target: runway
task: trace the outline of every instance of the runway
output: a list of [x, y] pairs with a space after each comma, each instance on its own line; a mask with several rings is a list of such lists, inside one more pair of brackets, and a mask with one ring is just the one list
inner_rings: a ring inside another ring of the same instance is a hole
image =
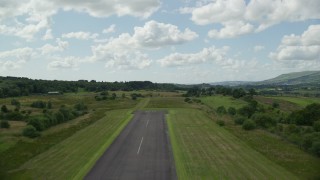
[[166, 123], [165, 122], [165, 112], [159, 111], [137, 111], [132, 119], [123, 131], [96, 163], [85, 178], [86, 180], [109, 179], [126, 180], [137, 179], [141, 180], [145, 179], [152, 180], [164, 180], [177, 179], [174, 164], [173, 155], [170, 146]]

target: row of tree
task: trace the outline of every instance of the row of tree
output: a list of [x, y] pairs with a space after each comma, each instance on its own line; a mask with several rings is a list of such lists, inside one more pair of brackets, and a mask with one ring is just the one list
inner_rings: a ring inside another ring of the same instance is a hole
[[53, 80], [54, 81], [47, 80], [34, 80], [26, 78], [8, 77], [0, 77], [0, 98], [7, 97], [27, 96], [31, 94], [45, 94], [51, 91], [58, 91], [62, 93], [69, 92], [77, 92], [80, 88], [91, 92], [112, 91], [121, 90], [125, 91], [142, 90], [161, 90], [172, 91], [182, 89], [172, 84], [158, 83], [153, 83], [149, 81], [142, 81], [120, 82], [98, 82], [94, 80], [90, 81], [85, 80], [73, 81], [63, 81]]

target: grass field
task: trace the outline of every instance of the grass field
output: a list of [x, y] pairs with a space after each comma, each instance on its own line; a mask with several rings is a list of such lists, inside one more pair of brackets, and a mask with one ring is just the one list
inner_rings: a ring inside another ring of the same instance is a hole
[[294, 103], [302, 107], [304, 107], [310, 104], [315, 103], [320, 103], [320, 98], [314, 98], [316, 97], [311, 98], [305, 97], [287, 97], [283, 96], [279, 97], [271, 96], [268, 98], [277, 99], [283, 100]]
[[106, 116], [95, 123], [71, 136], [62, 142], [51, 148], [47, 151], [35, 157], [26, 163], [12, 174], [14, 178], [33, 179], [81, 179], [94, 164], [95, 162], [121, 131], [129, 121], [131, 117], [131, 110], [123, 109], [125, 110], [115, 110], [106, 112]]
[[246, 102], [241, 100], [232, 98], [233, 97], [225, 96], [207, 96], [209, 97], [204, 97], [200, 98], [202, 102], [210, 107], [215, 109], [216, 108], [220, 106], [224, 106], [226, 108], [231, 107], [238, 108], [242, 107], [242, 106], [247, 104]]
[[153, 97], [155, 98], [151, 98], [150, 101], [146, 107], [147, 108], [187, 108], [192, 107], [192, 104], [191, 104], [184, 102], [184, 98], [182, 97]]
[[170, 110], [167, 120], [169, 127], [171, 143], [173, 148], [174, 156], [177, 172], [179, 179], [296, 179], [296, 177], [285, 169], [271, 161], [256, 151], [251, 148], [246, 144], [223, 128], [215, 124], [212, 120], [207, 117], [205, 113], [194, 109], [177, 109], [173, 110]]

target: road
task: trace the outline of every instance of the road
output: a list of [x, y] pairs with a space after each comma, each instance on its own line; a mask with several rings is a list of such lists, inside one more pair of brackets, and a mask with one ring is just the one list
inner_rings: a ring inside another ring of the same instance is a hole
[[137, 111], [132, 119], [123, 131], [97, 162], [85, 178], [87, 180], [110, 179], [122, 179], [126, 180], [137, 179], [142, 180], [146, 179], [151, 180], [164, 180], [177, 179], [174, 166], [173, 155], [170, 147], [165, 120], [165, 112], [157, 111]]

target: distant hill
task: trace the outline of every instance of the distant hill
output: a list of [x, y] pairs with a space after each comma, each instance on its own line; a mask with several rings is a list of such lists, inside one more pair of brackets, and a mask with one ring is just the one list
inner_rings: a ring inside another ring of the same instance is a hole
[[296, 72], [285, 74], [280, 75], [274, 78], [262, 81], [255, 82], [251, 81], [228, 81], [209, 83], [211, 85], [233, 86], [253, 85], [290, 85], [309, 84], [320, 84], [320, 71], [305, 71], [301, 72]]
[[283, 74], [274, 78], [268, 80], [262, 81], [261, 81], [254, 84], [260, 85], [264, 84], [269, 85], [273, 84], [280, 85], [288, 85], [307, 84], [320, 84], [320, 71], [305, 71], [301, 72], [297, 72], [285, 74]]
[[214, 85], [229, 86], [238, 86], [252, 84], [256, 82], [246, 81], [224, 81], [222, 82], [218, 82], [210, 83], [210, 85]]

